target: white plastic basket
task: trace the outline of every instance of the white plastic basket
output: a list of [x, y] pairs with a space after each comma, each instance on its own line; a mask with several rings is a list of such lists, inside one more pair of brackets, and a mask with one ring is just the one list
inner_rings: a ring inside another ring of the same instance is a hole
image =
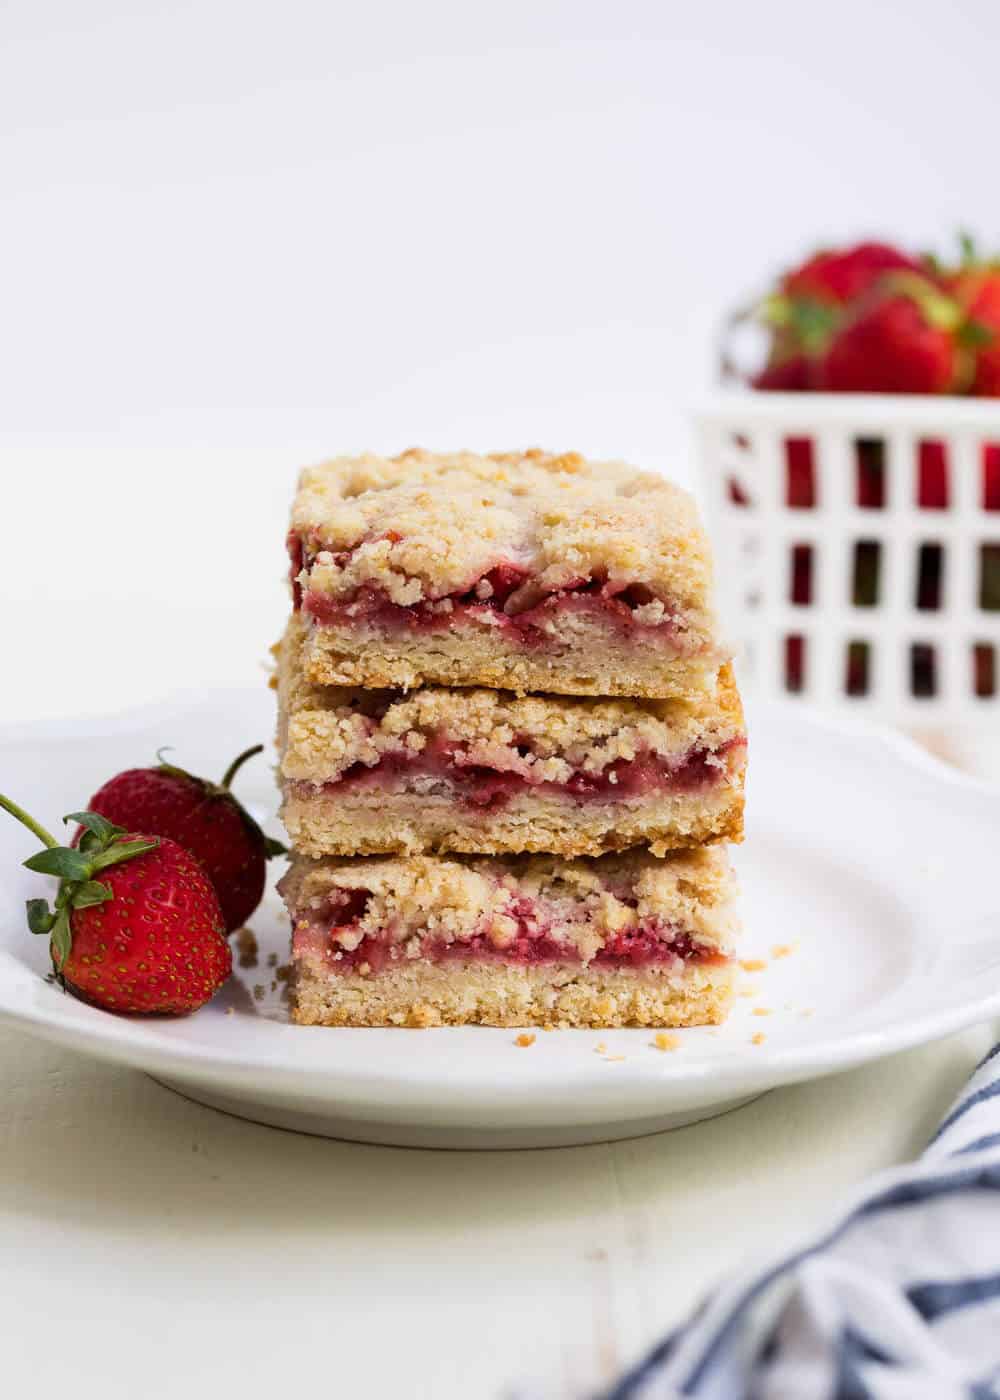
[[830, 708], [864, 712], [906, 727], [1000, 720], [1000, 402], [940, 397], [752, 393], [722, 393], [699, 417], [700, 448], [710, 523], [716, 548], [719, 601], [723, 622], [737, 643], [741, 681], [748, 692], [768, 697], [789, 695]]

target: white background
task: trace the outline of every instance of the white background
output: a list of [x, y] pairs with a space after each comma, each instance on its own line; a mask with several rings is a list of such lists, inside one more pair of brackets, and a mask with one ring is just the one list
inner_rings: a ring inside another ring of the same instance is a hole
[[[250, 3], [246, 0], [7, 0], [0, 8], [0, 596], [5, 661], [0, 719], [108, 711], [183, 689], [255, 681], [283, 620], [284, 518], [297, 466], [338, 450], [536, 445], [623, 456], [690, 480], [687, 414], [713, 379], [713, 336], [722, 315], [817, 241], [875, 233], [941, 246], [961, 223], [1000, 245], [1000, 199], [993, 164], [1000, 9], [993, 3], [606, 3]], [[822, 1222], [862, 1174], [917, 1151], [986, 1042], [975, 1033], [856, 1074], [772, 1095], [729, 1119], [632, 1144], [510, 1157], [400, 1153], [280, 1135], [190, 1106], [138, 1075], [84, 1062], [4, 1031], [0, 1059], [0, 1248], [4, 1379], [23, 1396], [269, 1396], [280, 1390], [478, 1400], [519, 1375], [559, 1375], [567, 1395], [630, 1360], [718, 1275]]]
[[882, 232], [916, 247], [946, 244], [961, 223], [1000, 245], [1000, 199], [991, 160], [1000, 10], [988, 0], [952, 4], [642, 3], [445, 3], [213, 0], [7, 0], [0, 8], [0, 473], [0, 592], [7, 662], [0, 716], [106, 711], [179, 689], [253, 678], [281, 624], [284, 520], [296, 467], [339, 450], [541, 445], [623, 456], [689, 478], [687, 414], [713, 379], [713, 337], [721, 316], [816, 241]]

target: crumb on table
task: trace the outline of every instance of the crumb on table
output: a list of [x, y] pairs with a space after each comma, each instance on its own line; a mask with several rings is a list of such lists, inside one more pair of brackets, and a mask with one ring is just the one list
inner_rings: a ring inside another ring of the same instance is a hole
[[789, 956], [796, 951], [798, 945], [794, 943], [787, 943], [783, 944], [776, 944], [771, 949], [771, 956], [776, 959], [781, 959]]
[[766, 1036], [763, 1032], [757, 1031], [751, 1038], [751, 1043], [755, 1045], [762, 1045], [766, 1040]]
[[522, 1033], [516, 1037], [516, 1045], [523, 1047], [528, 1047], [534, 1044], [536, 1039], [536, 1035], [529, 1033]]
[[758, 988], [754, 985], [748, 985], [738, 989], [738, 996], [746, 999], [751, 998], [757, 995]]
[[744, 972], [755, 972], [764, 970], [767, 965], [766, 960], [759, 958], [740, 959], [740, 966]]
[[772, 1014], [771, 1008], [760, 1006], [753, 1008], [752, 1013], [755, 1016], [761, 1017], [768, 1016]]
[[664, 1032], [660, 1032], [656, 1034], [652, 1043], [655, 1049], [665, 1052], [676, 1050], [681, 1044], [680, 1037]]

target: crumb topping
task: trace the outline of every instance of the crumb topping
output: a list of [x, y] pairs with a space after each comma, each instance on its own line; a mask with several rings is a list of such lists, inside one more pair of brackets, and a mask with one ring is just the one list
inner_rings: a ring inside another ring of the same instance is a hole
[[657, 858], [639, 849], [583, 861], [548, 856], [367, 858], [311, 860], [298, 856], [279, 885], [297, 929], [309, 930], [316, 921], [328, 928], [334, 944], [350, 953], [370, 935], [404, 946], [407, 956], [420, 957], [422, 937], [430, 936], [443, 945], [465, 941], [484, 933], [499, 952], [517, 937], [520, 918], [545, 915], [564, 943], [575, 947], [582, 960], [591, 959], [610, 938], [642, 925], [657, 924], [679, 930], [711, 951], [728, 951], [735, 931], [734, 878], [724, 848], [708, 847]]
[[[374, 585], [396, 605], [409, 606], [477, 588], [496, 565], [507, 564], [527, 571], [531, 586], [550, 593], [594, 577], [643, 582], [655, 594], [685, 608], [705, 609], [710, 583], [710, 552], [691, 496], [658, 475], [615, 462], [590, 462], [576, 453], [550, 454], [536, 450], [482, 456], [466, 452], [437, 454], [415, 449], [390, 459], [370, 454], [337, 458], [302, 471], [291, 517], [292, 535], [306, 543], [310, 557], [298, 580], [304, 588], [333, 597], [347, 597]], [[653, 598], [650, 617], [637, 619], [654, 625], [661, 619]]]

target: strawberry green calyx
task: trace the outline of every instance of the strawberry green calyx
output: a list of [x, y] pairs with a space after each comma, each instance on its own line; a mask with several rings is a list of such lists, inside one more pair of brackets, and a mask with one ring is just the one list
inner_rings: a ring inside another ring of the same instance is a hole
[[881, 290], [906, 297], [918, 306], [929, 326], [945, 332], [959, 332], [964, 318], [962, 309], [955, 299], [939, 289], [930, 281], [919, 274], [903, 270], [891, 272], [885, 275], [880, 285]]
[[62, 969], [72, 947], [71, 913], [113, 899], [111, 888], [94, 877], [102, 870], [154, 849], [160, 844], [158, 838], [123, 839], [129, 834], [95, 812], [70, 813], [62, 820], [79, 824], [84, 830], [77, 847], [60, 846], [52, 835], [17, 804], [0, 793], [0, 806], [28, 828], [43, 844], [44, 849], [22, 863], [35, 873], [55, 876], [60, 882], [52, 907], [42, 898], [29, 899], [26, 904], [28, 926], [32, 933], [50, 937], [53, 961], [58, 971]]
[[957, 334], [958, 343], [966, 348], [976, 349], [992, 345], [997, 338], [996, 330], [983, 322], [973, 319], [969, 319], [962, 324]]
[[758, 310], [762, 321], [774, 329], [792, 334], [807, 353], [818, 353], [824, 348], [840, 319], [837, 309], [813, 299], [778, 293], [765, 298]]

